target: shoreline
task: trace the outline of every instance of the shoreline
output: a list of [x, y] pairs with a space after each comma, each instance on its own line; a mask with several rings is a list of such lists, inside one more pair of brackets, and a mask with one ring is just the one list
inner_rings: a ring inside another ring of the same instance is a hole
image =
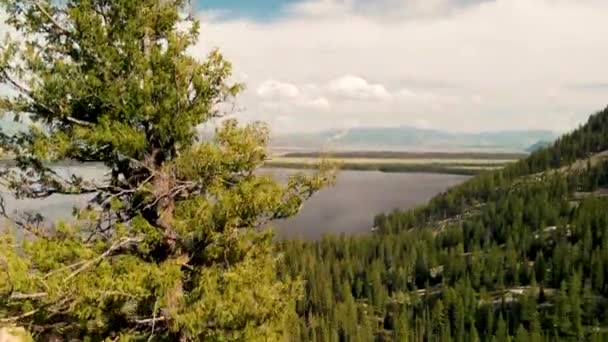
[[[471, 165], [467, 166], [448, 164], [443, 165], [431, 164], [407, 164], [399, 163], [391, 164], [387, 163], [369, 164], [342, 162], [339, 168], [340, 170], [355, 171], [376, 171], [386, 173], [428, 173], [472, 176], [487, 171], [502, 167], [502, 165], [483, 165], [485, 166]], [[299, 163], [291, 162], [279, 162], [267, 162], [261, 167], [271, 169], [275, 168], [294, 169], [313, 169], [317, 168], [317, 164], [303, 162]]]

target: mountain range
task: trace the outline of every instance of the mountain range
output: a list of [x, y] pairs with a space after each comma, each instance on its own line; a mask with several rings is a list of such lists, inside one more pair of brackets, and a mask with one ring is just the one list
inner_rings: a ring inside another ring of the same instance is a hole
[[546, 130], [512, 130], [471, 133], [456, 133], [437, 130], [408, 127], [381, 128], [369, 127], [361, 127], [345, 130], [329, 130], [313, 133], [298, 133], [273, 136], [271, 146], [277, 148], [318, 148], [370, 150], [368, 149], [413, 150], [419, 149], [428, 150], [483, 150], [526, 151], [532, 146], [541, 142], [552, 142], [558, 137], [557, 133]]

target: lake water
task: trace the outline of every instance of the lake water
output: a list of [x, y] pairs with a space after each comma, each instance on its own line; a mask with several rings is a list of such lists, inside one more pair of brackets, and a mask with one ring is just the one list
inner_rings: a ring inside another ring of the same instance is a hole
[[[450, 187], [464, 182], [469, 177], [454, 175], [415, 173], [385, 173], [373, 171], [340, 171], [336, 184], [317, 193], [304, 205], [300, 213], [295, 217], [274, 223], [280, 236], [287, 237], [299, 236], [310, 239], [317, 239], [325, 233], [360, 233], [369, 232], [372, 226], [374, 217], [377, 213], [390, 211], [395, 208], [410, 208], [423, 204], [435, 195]], [[38, 211], [50, 221], [69, 216], [73, 207], [84, 205], [91, 196], [65, 196], [55, 195], [43, 200], [16, 200], [3, 190], [1, 195], [5, 200], [7, 212], [22, 211]], [[58, 167], [57, 171], [68, 174], [74, 173], [82, 176], [86, 179], [102, 179], [105, 169], [92, 165], [73, 167]], [[297, 170], [287, 169], [270, 169], [265, 171], [277, 175], [280, 179]]]
[[[420, 173], [386, 173], [374, 171], [340, 171], [336, 184], [332, 187], [324, 189], [317, 193], [305, 204], [298, 215], [283, 222], [278, 222], [278, 230], [282, 236], [300, 236], [306, 238], [317, 238], [326, 233], [361, 233], [370, 232], [375, 214], [391, 211], [396, 208], [406, 209], [415, 207], [425, 203], [437, 194], [463, 182], [469, 178], [468, 176]], [[282, 169], [281, 173], [290, 172]]]

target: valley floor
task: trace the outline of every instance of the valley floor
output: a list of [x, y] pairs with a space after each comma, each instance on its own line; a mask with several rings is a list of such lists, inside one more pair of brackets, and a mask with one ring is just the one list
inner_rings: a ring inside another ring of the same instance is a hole
[[289, 153], [275, 156], [265, 163], [265, 167], [296, 168], [315, 168], [321, 160], [337, 164], [343, 170], [360, 170], [390, 172], [420, 172], [467, 175], [474, 175], [483, 171], [499, 169], [525, 156], [511, 153], [444, 153], [436, 152], [422, 153], [385, 151], [371, 152], [356, 151], [352, 152], [327, 153], [307, 152]]

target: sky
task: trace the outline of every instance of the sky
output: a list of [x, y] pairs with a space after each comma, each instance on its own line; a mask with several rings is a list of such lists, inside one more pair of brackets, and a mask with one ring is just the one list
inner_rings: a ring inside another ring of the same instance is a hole
[[247, 88], [237, 99], [235, 116], [245, 122], [260, 120], [269, 123], [275, 134], [352, 128], [362, 126], [385, 127], [409, 126], [459, 132], [542, 129], [564, 132], [576, 127], [590, 115], [608, 105], [608, 46], [605, 39], [608, 35], [608, 1], [604, 0], [192, 0], [196, 17], [202, 22], [199, 42], [189, 52], [203, 60], [212, 48], [218, 48], [234, 66], [234, 80], [245, 84]]
[[244, 120], [262, 120], [270, 123], [274, 130], [280, 132], [310, 131], [361, 126], [411, 126], [452, 131], [477, 131], [523, 129], [546, 129], [562, 132], [574, 128], [592, 114], [608, 105], [608, 45], [604, 42], [608, 34], [608, 1], [602, 0], [260, 0], [200, 0], [196, 7], [202, 23], [201, 38], [193, 53], [204, 55], [211, 47], [218, 47], [234, 64], [235, 78], [247, 84], [247, 89], [238, 100], [238, 117]]

